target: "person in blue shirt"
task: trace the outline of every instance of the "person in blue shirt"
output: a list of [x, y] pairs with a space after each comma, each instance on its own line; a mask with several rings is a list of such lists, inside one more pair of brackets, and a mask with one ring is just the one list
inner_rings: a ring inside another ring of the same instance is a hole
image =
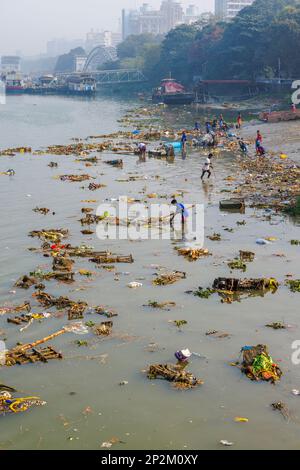
[[186, 148], [187, 136], [185, 131], [183, 131], [181, 139], [182, 149], [185, 150]]
[[195, 126], [194, 129], [195, 131], [199, 131], [200, 130], [200, 126], [198, 122], [195, 122]]
[[185, 225], [186, 219], [189, 215], [189, 214], [184, 204], [182, 203], [178, 203], [176, 199], [174, 199], [171, 201], [171, 205], [176, 206], [176, 212], [172, 213], [170, 219], [170, 223], [173, 224], [174, 219], [177, 214], [179, 214], [181, 215], [181, 219], [182, 225], [183, 227]]

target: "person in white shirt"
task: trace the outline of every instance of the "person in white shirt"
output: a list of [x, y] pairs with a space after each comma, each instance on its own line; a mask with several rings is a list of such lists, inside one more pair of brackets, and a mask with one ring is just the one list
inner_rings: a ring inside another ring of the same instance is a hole
[[144, 159], [146, 158], [146, 149], [147, 151], [146, 144], [144, 143], [139, 143], [138, 147], [140, 155], [141, 158]]
[[202, 171], [201, 179], [202, 181], [204, 177], [207, 172], [208, 178], [209, 179], [211, 175], [211, 173], [210, 169], [213, 168], [211, 164], [211, 158], [214, 156], [211, 154], [209, 154], [203, 166]]

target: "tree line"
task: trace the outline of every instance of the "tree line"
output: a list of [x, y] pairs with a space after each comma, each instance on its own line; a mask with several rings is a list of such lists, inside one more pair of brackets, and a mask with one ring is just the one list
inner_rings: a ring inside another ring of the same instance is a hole
[[140, 68], [153, 84], [171, 73], [173, 77], [187, 84], [191, 84], [194, 77], [200, 77], [204, 79], [253, 79], [259, 77], [274, 78], [280, 76], [284, 78], [300, 78], [300, 56], [298, 52], [300, 44], [300, 0], [257, 0], [250, 6], [245, 8], [230, 22], [217, 21], [214, 17], [202, 19], [191, 25], [180, 25], [163, 37], [146, 34], [130, 36], [118, 46], [118, 61], [108, 64], [104, 64], [103, 68]]

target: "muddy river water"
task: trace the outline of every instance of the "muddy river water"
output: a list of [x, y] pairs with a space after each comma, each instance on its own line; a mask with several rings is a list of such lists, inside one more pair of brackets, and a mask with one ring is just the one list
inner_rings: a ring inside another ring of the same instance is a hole
[[[112, 337], [102, 339], [91, 333], [82, 337], [66, 334], [53, 340], [51, 345], [62, 352], [64, 360], [54, 360], [49, 363], [0, 368], [0, 382], [16, 388], [20, 396], [40, 396], [48, 405], [24, 413], [2, 416], [0, 424], [0, 449], [100, 449], [103, 442], [113, 441], [113, 450], [140, 449], [223, 449], [219, 440], [233, 441], [232, 449], [300, 449], [300, 397], [292, 395], [292, 390], [300, 388], [300, 366], [291, 361], [293, 341], [300, 340], [299, 315], [299, 293], [291, 293], [284, 283], [287, 273], [299, 278], [299, 247], [290, 245], [290, 239], [299, 239], [299, 226], [280, 215], [264, 221], [262, 212], [247, 208], [245, 214], [220, 212], [219, 200], [227, 195], [220, 192], [227, 187], [224, 178], [235, 171], [235, 157], [229, 153], [216, 157], [211, 183], [200, 184], [200, 175], [203, 158], [199, 151], [188, 151], [185, 160], [178, 154], [172, 164], [154, 158], [141, 163], [132, 155], [124, 156], [124, 169], [114, 168], [103, 163], [113, 154], [103, 153], [98, 164], [87, 168], [72, 156], [19, 154], [14, 157], [0, 157], [0, 173], [12, 167], [16, 173], [14, 177], [0, 176], [1, 215], [0, 220], [0, 306], [19, 304], [31, 298], [32, 290], [26, 291], [13, 287], [19, 276], [39, 268], [48, 270], [51, 262], [39, 254], [28, 251], [29, 246], [39, 247], [39, 241], [28, 237], [28, 231], [46, 228], [66, 228], [70, 230], [72, 246], [84, 242], [96, 249], [134, 255], [134, 264], [116, 264], [116, 271], [109, 272], [85, 261], [76, 260], [76, 270], [86, 268], [96, 273], [89, 280], [77, 275], [75, 284], [67, 285], [52, 281], [46, 282], [46, 291], [53, 295], [65, 295], [75, 300], [85, 300], [91, 305], [105, 305], [116, 310]], [[89, 205], [95, 209], [102, 201], [124, 195], [139, 199], [151, 192], [166, 196], [163, 202], [170, 201], [172, 194], [184, 190], [186, 204], [205, 204], [205, 237], [215, 232], [221, 233], [221, 241], [204, 240], [212, 256], [191, 263], [176, 253], [174, 240], [100, 240], [94, 235], [82, 236], [80, 222], [83, 200], [94, 199], [99, 202]], [[27, 146], [37, 149], [52, 144], [68, 144], [71, 138], [114, 132], [121, 128], [118, 122], [127, 109], [140, 104], [115, 98], [99, 98], [93, 101], [58, 97], [8, 97], [6, 106], [0, 106], [0, 148]], [[184, 292], [201, 286], [209, 287], [218, 276], [232, 276], [227, 262], [237, 256], [240, 249], [255, 251], [255, 261], [248, 264], [246, 273], [234, 271], [234, 277], [276, 277], [281, 284], [277, 292], [222, 305], [218, 294], [204, 300]], [[238, 359], [241, 346], [267, 344], [273, 358], [283, 370], [283, 378], [276, 385], [252, 382], [229, 363]], [[174, 351], [184, 348], [199, 353], [202, 357], [193, 356], [188, 368], [205, 383], [194, 390], [177, 391], [167, 381], [147, 379], [145, 371], [150, 364], [174, 362]], [[65, 315], [51, 317], [41, 322], [36, 321], [22, 332], [2, 315], [0, 319], [1, 339], [9, 349], [19, 342], [31, 342], [58, 330], [68, 322]], [[186, 279], [165, 287], [152, 285], [156, 265], [187, 272]], [[88, 191], [86, 183], [63, 182], [53, 177], [72, 173], [88, 173], [108, 187], [92, 192]], [[181, 117], [176, 109], [167, 113], [168, 120], [190, 127], [199, 115], [193, 110]], [[150, 300], [177, 302], [169, 312], [142, 306]], [[284, 401], [291, 412], [287, 421], [269, 404]], [[273, 321], [282, 321], [290, 326], [285, 330], [274, 330], [264, 325]], [[31, 211], [36, 206], [48, 208], [56, 214], [44, 216]], [[256, 238], [276, 237], [276, 241], [264, 246], [256, 245]], [[229, 333], [229, 337], [217, 338], [205, 334], [212, 330]], [[116, 181], [127, 179], [130, 174], [140, 175], [145, 178], [131, 183]], [[128, 283], [137, 280], [143, 284], [140, 289], [128, 289]], [[85, 320], [100, 322], [106, 319], [95, 315], [86, 315]], [[184, 319], [188, 323], [179, 329], [170, 321]], [[249, 418], [249, 422], [234, 422], [236, 416]], [[58, 162], [58, 168], [48, 168], [49, 161]], [[87, 346], [77, 346], [78, 339], [87, 341]], [[246, 225], [237, 225], [243, 219]]]

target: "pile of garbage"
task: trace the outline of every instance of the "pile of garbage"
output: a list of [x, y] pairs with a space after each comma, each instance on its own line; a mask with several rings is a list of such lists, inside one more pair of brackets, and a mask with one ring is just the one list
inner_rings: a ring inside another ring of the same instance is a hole
[[235, 189], [234, 193], [239, 195], [251, 202], [251, 207], [264, 208], [269, 208], [280, 211], [285, 210], [287, 206], [294, 204], [300, 192], [300, 167], [293, 162], [288, 163], [277, 158], [264, 156], [264, 158], [259, 157], [243, 158], [239, 163], [241, 173], [245, 176], [242, 183]]
[[241, 349], [243, 360], [241, 366], [241, 371], [246, 374], [249, 379], [258, 381], [260, 380], [269, 381], [272, 383], [274, 383], [280, 379], [282, 375], [282, 372], [278, 365], [274, 362], [272, 358], [268, 352], [267, 346], [260, 344], [256, 346], [245, 346]]

